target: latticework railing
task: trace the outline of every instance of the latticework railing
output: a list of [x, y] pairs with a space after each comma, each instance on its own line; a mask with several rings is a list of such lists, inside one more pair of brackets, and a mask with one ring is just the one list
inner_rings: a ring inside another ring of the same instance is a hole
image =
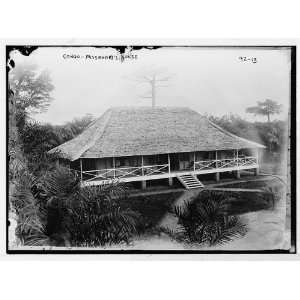
[[196, 161], [195, 164], [195, 170], [201, 170], [229, 168], [238, 167], [249, 166], [257, 164], [257, 158], [255, 157], [241, 157], [237, 158], [230, 158], [215, 160], [210, 160]]
[[132, 177], [147, 176], [168, 173], [169, 169], [169, 168], [168, 164], [165, 164], [161, 165], [155, 165], [135, 167], [125, 167], [106, 169], [94, 170], [82, 171], [82, 177], [84, 181], [103, 180], [113, 179], [118, 178]]
[[[169, 164], [162, 164], [160, 165], [155, 165], [132, 167], [125, 167], [105, 169], [95, 170], [82, 171], [82, 173], [77, 171], [78, 176], [84, 181], [109, 180], [120, 179], [122, 178], [133, 177], [150, 176], [169, 173]], [[252, 166], [257, 164], [257, 157], [248, 157], [228, 158], [224, 159], [212, 160], [207, 160], [192, 162], [189, 167], [183, 170], [177, 170], [180, 171], [203, 171], [207, 170], [233, 168], [238, 169], [239, 167]]]

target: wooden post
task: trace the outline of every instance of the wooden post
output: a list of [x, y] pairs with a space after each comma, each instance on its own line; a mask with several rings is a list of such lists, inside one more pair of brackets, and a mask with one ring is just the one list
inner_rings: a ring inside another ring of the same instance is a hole
[[82, 158], [80, 158], [80, 179], [82, 183], [83, 177], [82, 170], [83, 172], [82, 167]]
[[[235, 173], [237, 179], [240, 179], [240, 171], [238, 168], [236, 171], [236, 175]], [[237, 148], [236, 153], [237, 167], [239, 166], [238, 155], [238, 150]]]
[[217, 149], [216, 152], [216, 168], [218, 168], [218, 162]]
[[257, 176], [259, 175], [259, 150], [257, 147], [256, 154], [256, 163], [258, 166], [255, 170], [254, 175]]
[[195, 172], [195, 162], [196, 158], [195, 153], [194, 151], [194, 157], [193, 168]]
[[115, 164], [115, 157], [113, 157], [113, 167], [114, 179], [116, 177], [116, 173]]
[[170, 166], [170, 157], [168, 152], [168, 169], [169, 175], [171, 173]]
[[141, 156], [142, 162], [142, 176], [144, 176], [144, 164], [143, 155]]

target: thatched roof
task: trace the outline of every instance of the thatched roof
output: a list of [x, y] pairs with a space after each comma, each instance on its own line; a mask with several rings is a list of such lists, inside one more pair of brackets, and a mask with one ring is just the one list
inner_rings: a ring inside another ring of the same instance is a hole
[[251, 148], [264, 148], [264, 146], [259, 144], [236, 136], [226, 131], [191, 109], [185, 108], [161, 107], [154, 108], [146, 107], [123, 107], [121, 108], [112, 108], [106, 111], [100, 118], [95, 121], [82, 133], [75, 138], [51, 150], [50, 152], [59, 151], [62, 157], [66, 158], [73, 161], [79, 158], [95, 158], [161, 154], [198, 151], [206, 151]]

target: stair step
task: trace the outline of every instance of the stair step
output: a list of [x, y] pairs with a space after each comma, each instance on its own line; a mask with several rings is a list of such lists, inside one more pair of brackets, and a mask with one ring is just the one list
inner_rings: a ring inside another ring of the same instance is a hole
[[205, 186], [198, 180], [198, 178], [191, 174], [187, 174], [185, 175], [181, 175], [177, 176], [177, 177], [182, 184], [183, 184], [186, 189], [190, 189], [201, 188]]

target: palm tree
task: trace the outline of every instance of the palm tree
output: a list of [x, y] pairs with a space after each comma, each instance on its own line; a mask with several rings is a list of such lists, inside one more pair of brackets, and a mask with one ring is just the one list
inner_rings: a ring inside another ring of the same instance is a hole
[[59, 167], [56, 171], [49, 174], [44, 181], [45, 190], [49, 198], [48, 202], [49, 206], [54, 212], [54, 219], [61, 222], [52, 227], [52, 231], [59, 231], [61, 234], [69, 239], [70, 245], [77, 246], [90, 246], [94, 247], [108, 244], [129, 243], [130, 239], [137, 233], [137, 227], [139, 218], [139, 214], [129, 209], [121, 208], [116, 201], [125, 200], [127, 195], [125, 186], [118, 183], [114, 183], [98, 186], [81, 188], [77, 177], [68, 170]]
[[16, 230], [16, 235], [20, 241], [22, 245], [35, 246], [39, 246], [49, 244], [49, 237], [46, 231], [46, 216], [47, 212], [44, 203], [40, 201], [34, 192], [34, 188], [36, 183], [36, 179], [30, 174], [24, 171], [16, 185], [14, 194], [12, 196], [11, 204], [17, 215], [18, 219]]
[[178, 223], [181, 229], [173, 231], [169, 229], [163, 230], [173, 238], [179, 241], [190, 243], [202, 244], [206, 244], [210, 246], [227, 243], [238, 237], [244, 236], [247, 230], [245, 224], [243, 224], [238, 216], [234, 216], [228, 215], [228, 198], [223, 194], [210, 191], [204, 191], [199, 194], [198, 198], [191, 202], [185, 202], [184, 205], [175, 207], [174, 212], [178, 219]]
[[138, 226], [139, 214], [129, 209], [121, 208], [117, 201], [125, 200], [127, 196], [127, 192], [125, 187], [117, 183], [110, 184], [94, 187], [81, 188], [79, 178], [68, 169], [60, 167], [40, 178], [35, 178], [28, 173], [22, 176], [13, 196], [12, 205], [16, 212], [18, 218], [16, 234], [23, 245], [27, 245], [44, 246], [48, 245], [65, 246], [100, 246], [121, 243], [129, 243], [132, 237], [138, 233], [137, 228]]

